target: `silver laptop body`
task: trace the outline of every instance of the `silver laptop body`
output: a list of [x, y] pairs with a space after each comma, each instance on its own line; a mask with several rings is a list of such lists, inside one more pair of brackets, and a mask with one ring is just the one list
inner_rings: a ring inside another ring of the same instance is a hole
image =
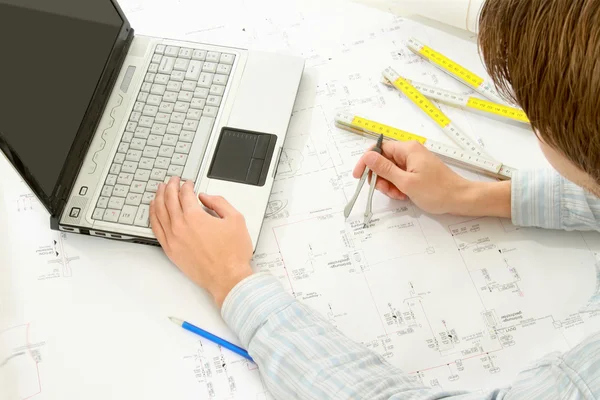
[[[124, 23], [112, 52], [115, 60], [122, 51], [120, 60], [108, 62], [86, 115], [90, 135], [84, 144], [75, 142], [71, 147], [59, 180], [50, 196], [43, 192], [24, 160], [18, 160], [19, 154], [4, 137], [2, 148], [9, 159], [38, 195], [51, 214], [51, 225], [54, 229], [134, 242], [156, 244], [155, 238], [149, 225], [149, 205], [159, 184], [174, 176], [195, 181], [195, 191], [223, 196], [245, 216], [254, 246], [257, 242], [304, 66], [304, 60], [300, 58], [212, 45], [133, 35], [133, 31], [117, 4], [110, 0], [96, 0], [113, 6]], [[49, 0], [63, 6], [72, 0]], [[103, 93], [99, 93], [103, 78], [107, 81]]]

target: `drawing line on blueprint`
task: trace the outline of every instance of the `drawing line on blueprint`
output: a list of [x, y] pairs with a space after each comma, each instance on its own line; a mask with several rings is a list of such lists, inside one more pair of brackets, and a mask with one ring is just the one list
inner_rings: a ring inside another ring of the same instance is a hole
[[[18, 374], [20, 378], [16, 385], [24, 385], [25, 387], [16, 386], [21, 400], [25, 400], [30, 399], [42, 393], [42, 386], [39, 368], [39, 364], [42, 360], [39, 348], [43, 346], [46, 342], [35, 343], [31, 343], [30, 338], [30, 323], [10, 327], [0, 331], [0, 342], [9, 343], [8, 349], [12, 354], [5, 355], [0, 363], [0, 368], [8, 368], [16, 364], [18, 368]], [[34, 366], [29, 362], [27, 360], [33, 361]], [[24, 332], [24, 338], [20, 337]]]

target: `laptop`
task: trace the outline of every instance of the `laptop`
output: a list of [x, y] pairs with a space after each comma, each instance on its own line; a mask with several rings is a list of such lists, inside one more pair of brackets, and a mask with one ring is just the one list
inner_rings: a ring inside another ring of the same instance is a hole
[[254, 246], [257, 242], [304, 66], [302, 58], [215, 45], [136, 35], [118, 4], [112, 0], [0, 0], [0, 49], [4, 55], [0, 66], [0, 147], [10, 162], [48, 210], [51, 229], [147, 244], [157, 244], [149, 223], [149, 206], [159, 184], [175, 176], [194, 181], [195, 191], [223, 196], [244, 215]]

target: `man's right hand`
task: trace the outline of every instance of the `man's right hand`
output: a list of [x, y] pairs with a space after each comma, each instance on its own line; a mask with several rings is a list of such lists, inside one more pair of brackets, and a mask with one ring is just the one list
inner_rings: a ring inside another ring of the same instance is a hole
[[384, 141], [382, 148], [382, 155], [372, 151], [365, 153], [358, 162], [353, 172], [354, 178], [359, 178], [363, 173], [366, 165], [379, 176], [376, 189], [394, 199], [404, 200], [408, 198], [420, 208], [425, 211], [432, 214], [448, 214], [474, 216], [491, 216], [510, 217], [510, 182], [474, 182], [466, 180], [446, 166], [439, 158], [417, 142], [406, 142]]

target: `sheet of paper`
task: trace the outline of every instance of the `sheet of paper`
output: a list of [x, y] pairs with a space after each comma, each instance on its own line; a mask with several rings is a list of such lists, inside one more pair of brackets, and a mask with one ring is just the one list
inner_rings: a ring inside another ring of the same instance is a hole
[[[435, 48], [446, 48], [448, 55], [481, 75], [486, 75], [473, 44], [398, 17], [345, 2], [250, 0], [211, 2], [184, 0], [169, 2], [129, 0], [122, 4], [138, 34], [163, 35], [186, 40], [206, 41], [305, 56], [307, 63], [253, 265], [256, 270], [272, 272], [297, 299], [313, 307], [349, 336], [382, 354], [392, 363], [419, 377], [424, 383], [449, 389], [490, 387], [508, 384], [518, 371], [544, 353], [567, 350], [600, 326], [598, 315], [577, 312], [594, 290], [594, 265], [600, 246], [600, 235], [516, 228], [507, 220], [426, 215], [409, 202], [392, 201], [375, 193], [373, 223], [362, 229], [366, 189], [346, 222], [341, 214], [357, 183], [350, 175], [356, 161], [372, 141], [335, 128], [333, 118], [337, 111], [345, 110], [442, 141], [451, 142], [408, 101], [379, 83], [381, 71], [389, 64], [406, 76], [466, 94], [467, 90], [408, 51], [404, 44], [411, 34]], [[171, 315], [195, 322], [201, 327], [237, 343], [204, 292], [193, 285], [155, 248], [50, 231], [46, 211], [2, 159], [0, 163], [0, 222], [0, 393], [3, 400], [24, 399], [270, 399], [256, 367], [242, 358], [178, 328], [166, 318]], [[547, 167], [530, 130], [441, 106], [466, 133], [477, 139], [497, 158], [517, 168]], [[470, 179], [486, 179], [461, 170]]]

